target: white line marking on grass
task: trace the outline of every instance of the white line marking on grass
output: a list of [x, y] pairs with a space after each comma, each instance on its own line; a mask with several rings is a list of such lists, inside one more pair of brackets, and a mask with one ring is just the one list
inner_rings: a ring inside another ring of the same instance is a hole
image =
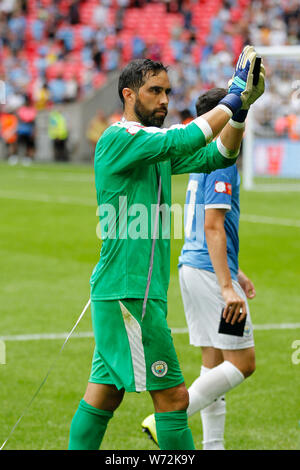
[[[299, 329], [300, 327], [300, 323], [283, 323], [279, 324], [261, 324], [253, 325], [253, 329], [256, 330], [273, 330], [294, 329]], [[172, 333], [175, 334], [180, 334], [187, 333], [189, 329], [185, 328], [172, 328]]]
[[42, 180], [56, 182], [54, 181], [73, 182], [87, 182], [94, 183], [94, 174], [66, 173], [66, 172], [51, 174], [40, 171], [30, 172], [20, 171], [15, 175], [17, 178], [26, 179], [28, 178], [33, 179]]
[[[26, 201], [57, 204], [78, 205], [88, 207], [97, 207], [96, 200], [83, 199], [79, 198], [75, 198], [63, 196], [59, 197], [45, 194], [36, 194], [23, 192], [21, 193], [10, 191], [0, 190], [0, 198], [7, 199]], [[293, 227], [300, 228], [300, 220], [263, 216], [252, 214], [241, 214], [240, 218], [242, 222], [256, 223], [272, 225], [279, 225], [289, 227]]]
[[[44, 334], [36, 334], [18, 335], [14, 335], [0, 336], [0, 340], [5, 341], [17, 341], [15, 342], [23, 341], [46, 340], [54, 340], [65, 339], [69, 333], [48, 333]], [[253, 325], [254, 330], [275, 330], [296, 329], [300, 329], [300, 323], [282, 323], [278, 324], [261, 324]], [[86, 332], [74, 333], [71, 338], [92, 338], [94, 335], [92, 331]], [[182, 328], [172, 328], [172, 334], [183, 334], [188, 333], [188, 329], [186, 327]]]
[[94, 200], [90, 200], [78, 198], [67, 197], [63, 196], [59, 197], [42, 194], [22, 193], [12, 192], [8, 191], [0, 190], [0, 198], [7, 199], [26, 201], [46, 203], [61, 204], [65, 204], [78, 205], [92, 207], [97, 207], [96, 198]]
[[299, 329], [300, 327], [300, 323], [283, 323], [279, 324], [263, 324], [253, 325], [253, 328], [256, 330], [272, 330], [291, 329]]
[[[5, 341], [24, 341], [47, 340], [51, 340], [66, 339], [69, 333], [47, 333], [43, 334], [39, 334], [17, 335], [11, 335], [0, 337], [0, 340]], [[93, 332], [83, 332], [79, 333], [74, 333], [71, 338], [88, 338], [93, 337]]]
[[271, 184], [256, 184], [251, 192], [296, 192], [300, 191], [300, 187], [299, 183], [281, 183], [275, 184], [269, 183]]
[[257, 223], [275, 225], [280, 225], [290, 227], [299, 227], [300, 229], [300, 221], [298, 220], [282, 218], [271, 217], [267, 216], [263, 216], [248, 214], [241, 214], [240, 219], [244, 222]]

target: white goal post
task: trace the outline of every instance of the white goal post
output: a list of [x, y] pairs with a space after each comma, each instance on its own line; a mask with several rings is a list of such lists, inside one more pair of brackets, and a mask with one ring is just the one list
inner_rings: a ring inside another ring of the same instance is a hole
[[[246, 130], [243, 145], [242, 174], [243, 188], [247, 190], [255, 189], [255, 167], [254, 163], [255, 141], [255, 114], [256, 104], [254, 104], [249, 111], [246, 123]], [[277, 80], [276, 75], [272, 77], [273, 72], [268, 65], [268, 59], [270, 61], [278, 59], [278, 63], [282, 62], [284, 71], [284, 64], [289, 60], [291, 64], [296, 60], [299, 64], [299, 71], [300, 69], [300, 46], [297, 45], [293, 46], [259, 46], [255, 47], [258, 55], [261, 56], [265, 64], [267, 72], [266, 77], [266, 91], [270, 85], [270, 81]], [[290, 77], [290, 88], [289, 92], [292, 96], [293, 90], [296, 94], [300, 105], [300, 75], [295, 75]], [[278, 141], [276, 137], [274, 137], [274, 147]], [[287, 93], [286, 100], [290, 99]], [[280, 101], [277, 105], [280, 106]]]

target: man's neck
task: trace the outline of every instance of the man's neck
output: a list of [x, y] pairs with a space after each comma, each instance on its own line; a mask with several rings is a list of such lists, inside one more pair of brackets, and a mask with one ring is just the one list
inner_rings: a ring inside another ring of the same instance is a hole
[[134, 112], [132, 111], [133, 112], [128, 111], [124, 111], [123, 116], [126, 121], [135, 122], [141, 124], [140, 120], [138, 118]]

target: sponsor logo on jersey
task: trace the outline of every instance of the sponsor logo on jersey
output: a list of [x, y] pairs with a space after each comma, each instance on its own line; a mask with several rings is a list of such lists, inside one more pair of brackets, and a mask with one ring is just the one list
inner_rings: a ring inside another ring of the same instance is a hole
[[220, 193], [224, 193], [230, 195], [232, 194], [232, 185], [229, 183], [228, 183], [221, 181], [216, 181], [215, 184], [215, 192]]
[[157, 377], [162, 377], [166, 375], [168, 370], [168, 367], [166, 362], [162, 361], [156, 361], [156, 362], [152, 364], [151, 369], [153, 374]]

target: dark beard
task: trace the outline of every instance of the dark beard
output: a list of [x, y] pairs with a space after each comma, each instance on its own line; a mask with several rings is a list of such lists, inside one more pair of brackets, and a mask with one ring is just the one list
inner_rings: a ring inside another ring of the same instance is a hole
[[166, 111], [166, 114], [157, 116], [154, 114], [159, 110], [157, 110], [150, 112], [145, 109], [138, 97], [137, 96], [136, 101], [134, 108], [135, 113], [142, 125], [146, 127], [160, 127], [163, 125], [165, 118], [167, 114], [167, 110], [168, 109], [164, 108], [162, 109]]

